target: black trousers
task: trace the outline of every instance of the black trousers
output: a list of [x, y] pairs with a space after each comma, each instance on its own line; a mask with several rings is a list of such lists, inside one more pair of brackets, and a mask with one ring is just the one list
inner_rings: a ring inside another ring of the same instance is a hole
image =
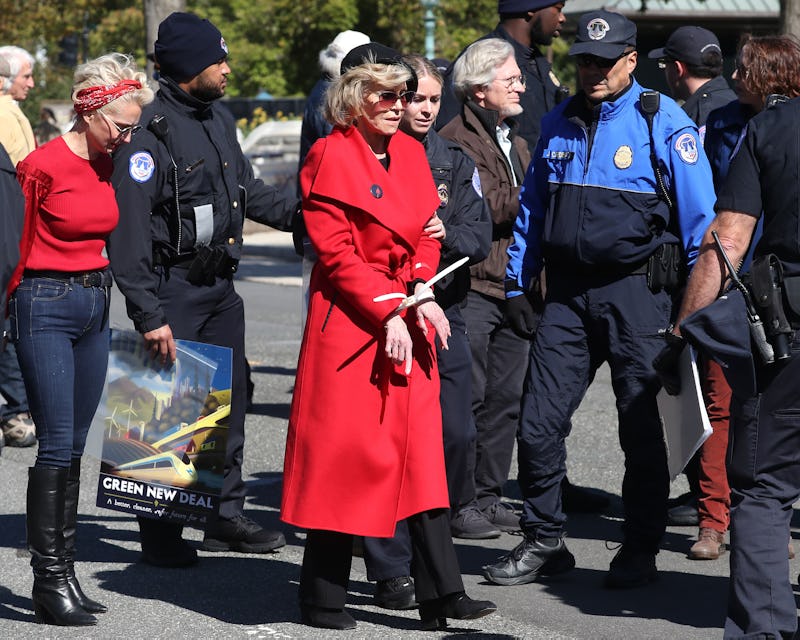
[[241, 472], [245, 436], [244, 429], [247, 397], [245, 347], [245, 319], [243, 302], [230, 279], [216, 278], [214, 284], [209, 286], [197, 286], [186, 281], [187, 269], [173, 268], [169, 272], [169, 277], [162, 276], [158, 296], [164, 310], [174, 338], [209, 343], [231, 348], [233, 352], [232, 371], [232, 400], [229, 420], [228, 438], [220, 500], [219, 517], [230, 519], [242, 513], [246, 492]]
[[507, 323], [505, 316], [505, 300], [489, 297], [471, 290], [467, 295], [467, 304], [461, 311], [466, 324], [472, 358], [472, 405], [477, 433], [475, 471], [475, 488], [478, 507], [484, 511], [502, 498], [504, 485], [508, 478], [512, 461], [514, 445], [519, 423], [520, 406], [531, 341], [518, 337]]
[[[412, 545], [411, 573], [415, 581], [416, 597], [418, 602], [433, 600], [450, 594], [465, 591], [450, 532], [449, 513], [445, 508], [415, 514], [407, 519]], [[333, 609], [341, 609], [345, 607], [352, 557], [352, 535], [337, 532], [318, 530], [308, 530], [300, 580], [299, 597], [301, 604]]]

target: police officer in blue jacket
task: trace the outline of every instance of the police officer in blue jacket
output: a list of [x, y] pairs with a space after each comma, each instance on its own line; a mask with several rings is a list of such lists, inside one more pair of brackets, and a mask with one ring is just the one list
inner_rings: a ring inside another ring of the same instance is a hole
[[[299, 204], [292, 188], [282, 193], [256, 179], [237, 141], [234, 118], [217, 100], [224, 95], [230, 70], [227, 60], [228, 48], [217, 27], [191, 13], [174, 12], [160, 24], [154, 54], [160, 70], [160, 90], [140, 118], [145, 127], [114, 158], [114, 181], [121, 219], [107, 244], [115, 279], [126, 300], [128, 314], [152, 352], [164, 362], [175, 360], [175, 337], [232, 347], [232, 401], [218, 521], [207, 526], [203, 546], [208, 551], [269, 552], [285, 544], [283, 533], [265, 530], [242, 514], [246, 491], [241, 475], [246, 405], [246, 376], [243, 301], [234, 289], [233, 278], [241, 252], [244, 216], [286, 231]], [[139, 517], [143, 561], [159, 566], [185, 566], [197, 561], [196, 551], [181, 538], [182, 526]]]
[[[572, 414], [579, 405], [600, 364], [608, 361], [617, 400], [620, 442], [625, 455], [623, 543], [606, 577], [606, 586], [622, 588], [644, 585], [656, 578], [655, 558], [665, 527], [669, 478], [656, 398], [660, 383], [650, 363], [664, 345], [658, 333], [669, 325], [672, 308], [671, 294], [679, 285], [676, 269], [694, 262], [702, 235], [713, 216], [714, 195], [709, 165], [701, 147], [696, 126], [670, 98], [662, 97], [658, 106], [632, 76], [637, 61], [635, 25], [622, 15], [601, 10], [581, 15], [571, 55], [575, 57], [582, 91], [544, 117], [541, 137], [524, 182], [507, 273], [506, 288], [511, 321], [524, 326], [532, 318], [524, 293], [545, 266], [547, 281], [545, 306], [532, 348], [522, 404], [518, 438], [519, 482], [524, 502], [522, 543], [498, 563], [483, 568], [486, 579], [502, 585], [521, 584], [571, 569], [576, 561], [563, 542], [565, 518], [558, 489], [565, 472], [565, 439], [570, 432]], [[652, 135], [646, 111], [652, 115]]]

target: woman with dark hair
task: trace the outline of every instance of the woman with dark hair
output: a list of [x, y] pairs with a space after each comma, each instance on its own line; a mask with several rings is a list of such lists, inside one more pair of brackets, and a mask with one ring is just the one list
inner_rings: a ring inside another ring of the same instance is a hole
[[104, 250], [106, 238], [117, 223], [119, 215], [111, 180], [112, 166], [110, 154], [137, 131], [142, 107], [154, 98], [132, 57], [111, 53], [81, 65], [75, 71], [72, 98], [76, 116], [71, 130], [33, 151], [16, 167], [26, 202], [24, 229], [20, 249], [20, 261], [9, 286], [12, 333], [39, 442], [36, 464], [29, 469], [26, 523], [34, 580], [32, 596], [36, 621], [52, 624], [76, 626], [97, 624], [93, 613], [106, 612], [106, 607], [84, 595], [74, 571], [75, 540], [81, 460], [89, 427], [99, 402], [105, 380], [109, 346], [108, 304], [112, 280]]
[[714, 111], [709, 115], [704, 148], [711, 164], [714, 181], [715, 191], [718, 191], [727, 174], [732, 153], [748, 120], [768, 106], [768, 98], [772, 97], [771, 101], [793, 98], [800, 95], [800, 44], [794, 36], [784, 35], [754, 36], [747, 34], [741, 40], [732, 77], [738, 99]]
[[287, 439], [281, 519], [308, 530], [299, 591], [302, 621], [314, 627], [352, 629], [356, 622], [344, 608], [351, 563], [353, 536], [392, 537], [397, 521], [407, 519], [412, 542], [412, 570], [424, 628], [435, 629], [445, 625], [446, 618], [473, 619], [495, 611], [493, 602], [472, 600], [465, 593], [450, 533], [434, 338], [447, 348], [450, 326], [426, 282], [435, 275], [440, 255], [440, 223], [433, 215], [440, 202], [421, 144], [398, 130], [405, 106], [413, 97], [414, 75], [394, 51], [374, 42], [354, 49], [343, 59], [341, 76], [328, 88], [325, 117], [335, 125], [331, 134], [313, 144], [300, 175], [305, 225], [318, 259], [311, 276], [308, 317], [300, 353]]
[[[732, 77], [738, 99], [712, 112], [708, 117], [704, 147], [711, 165], [715, 191], [719, 191], [727, 176], [732, 156], [747, 123], [753, 116], [774, 104], [800, 95], [800, 42], [788, 35], [751, 36], [746, 34], [740, 43], [735, 70]], [[698, 539], [688, 552], [689, 559], [702, 560], [716, 560], [725, 550], [724, 535], [730, 523], [730, 491], [725, 460], [728, 447], [731, 391], [720, 365], [709, 359], [703, 359], [704, 374], [702, 381], [702, 388], [713, 433], [704, 443], [698, 453], [698, 477], [700, 494], [698, 498]], [[762, 222], [759, 222], [752, 246], [760, 236]], [[742, 268], [747, 269], [752, 251], [752, 247]], [[794, 553], [790, 543], [788, 547], [789, 557]]]

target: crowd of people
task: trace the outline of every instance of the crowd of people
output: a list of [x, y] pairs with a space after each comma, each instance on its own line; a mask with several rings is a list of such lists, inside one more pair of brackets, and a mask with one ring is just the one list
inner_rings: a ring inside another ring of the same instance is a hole
[[[567, 479], [566, 444], [574, 414], [601, 364], [609, 366], [624, 460], [622, 541], [603, 582], [614, 590], [643, 587], [658, 578], [657, 555], [668, 523], [699, 527], [689, 558], [716, 561], [730, 547], [731, 572], [725, 638], [793, 638], [798, 615], [788, 575], [791, 506], [800, 498], [799, 395], [791, 388], [800, 342], [800, 243], [798, 239], [800, 44], [790, 36], [744, 36], [737, 51], [733, 91], [722, 75], [723, 52], [714, 33], [698, 26], [681, 26], [648, 55], [663, 69], [672, 98], [647, 89], [637, 81], [637, 26], [619, 13], [599, 9], [580, 16], [569, 54], [577, 69], [578, 92], [570, 97], [543, 53], [565, 22], [561, 0], [498, 0], [499, 24], [448, 64], [392, 49], [357, 31], [344, 31], [320, 53], [321, 76], [306, 106], [298, 192], [257, 180], [237, 141], [234, 119], [221, 104], [231, 71], [226, 42], [216, 25], [191, 13], [174, 12], [160, 24], [152, 56], [158, 67], [158, 92], [130, 57], [112, 52], [78, 66], [74, 74], [72, 127], [62, 135], [44, 112], [37, 137], [18, 105], [34, 86], [34, 58], [18, 47], [0, 47], [0, 192], [4, 201], [2, 299], [8, 345], [0, 357], [0, 390], [7, 402], [0, 420], [6, 445], [39, 447], [28, 477], [26, 525], [33, 575], [32, 602], [37, 621], [58, 625], [91, 626], [107, 607], [83, 593], [74, 568], [82, 451], [104, 382], [109, 343], [109, 289], [115, 281], [151, 357], [164, 366], [176, 360], [176, 338], [207, 342], [232, 348], [232, 404], [218, 517], [204, 528], [203, 550], [269, 554], [286, 544], [283, 533], [264, 529], [243, 513], [246, 491], [242, 473], [247, 386], [243, 301], [234, 288], [245, 217], [294, 234], [312, 269], [285, 451], [281, 520], [306, 531], [298, 598], [302, 624], [340, 631], [357, 627], [346, 606], [354, 541], [361, 540], [368, 578], [376, 583], [375, 602], [386, 609], [418, 608], [422, 629], [444, 630], [448, 619], [476, 619], [495, 612], [497, 605], [466, 594], [452, 538], [487, 539], [520, 532], [522, 541], [481, 572], [490, 584], [517, 586], [571, 571], [577, 564], [564, 539], [567, 511], [602, 511], [608, 500]], [[656, 396], [662, 387], [674, 395], [692, 384], [680, 376], [679, 362], [688, 343], [698, 351], [703, 398], [714, 430], [686, 468], [691, 492], [670, 501], [667, 459]], [[161, 567], [187, 567], [199, 560], [179, 524], [138, 516], [142, 562]], [[522, 513], [503, 497], [515, 444]]]

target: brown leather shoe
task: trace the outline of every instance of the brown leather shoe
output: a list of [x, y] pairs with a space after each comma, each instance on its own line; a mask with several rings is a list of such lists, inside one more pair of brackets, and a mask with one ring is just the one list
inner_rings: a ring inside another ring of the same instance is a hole
[[722, 533], [710, 528], [701, 528], [698, 536], [698, 540], [691, 548], [688, 554], [688, 558], [696, 560], [716, 560], [726, 550], [726, 546], [724, 542], [724, 533]]

